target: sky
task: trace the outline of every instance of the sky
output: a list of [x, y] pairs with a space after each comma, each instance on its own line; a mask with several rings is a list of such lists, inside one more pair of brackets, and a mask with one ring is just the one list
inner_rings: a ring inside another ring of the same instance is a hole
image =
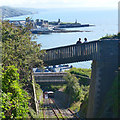
[[120, 0], [0, 0], [0, 6], [5, 6], [18, 7], [33, 8], [80, 8], [85, 7], [100, 8], [107, 8], [114, 9], [118, 7], [118, 3]]

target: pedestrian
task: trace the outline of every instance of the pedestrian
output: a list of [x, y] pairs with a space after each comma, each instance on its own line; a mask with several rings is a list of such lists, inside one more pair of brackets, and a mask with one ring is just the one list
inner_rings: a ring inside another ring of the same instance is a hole
[[82, 42], [81, 43], [81, 38], [79, 38], [79, 40], [75, 43], [77, 44], [81, 44]]
[[84, 38], [84, 43], [87, 43], [87, 38]]
[[[87, 47], [88, 46], [84, 45], [84, 55], [87, 55]], [[87, 43], [87, 38], [84, 38], [84, 43]]]
[[81, 46], [81, 42], [82, 44], [81, 39], [80, 37], [79, 39], [76, 43], [75, 50], [75, 56], [79, 56], [78, 55], [80, 51], [79, 50], [79, 46]]

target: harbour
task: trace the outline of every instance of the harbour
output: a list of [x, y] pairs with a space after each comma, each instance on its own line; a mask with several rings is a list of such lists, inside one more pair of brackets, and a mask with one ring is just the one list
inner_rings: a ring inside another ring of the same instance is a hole
[[67, 22], [65, 23], [60, 21], [62, 20], [58, 19], [58, 21], [54, 21], [50, 22], [47, 20], [38, 19], [34, 20], [27, 18], [25, 19], [27, 20], [10, 20], [9, 22], [13, 24], [14, 24], [14, 25], [19, 27], [20, 26], [24, 26], [25, 28], [26, 24], [30, 24], [32, 25], [32, 29], [29, 30], [34, 34], [43, 34], [58, 33], [62, 33], [77, 32], [92, 32], [88, 30], [76, 30], [78, 29], [72, 30], [67, 30], [64, 28], [71, 28], [86, 27], [91, 27], [96, 25], [84, 24], [78, 23], [77, 20], [74, 22]]
[[[34, 39], [33, 40], [33, 41], [37, 41], [37, 43], [42, 45], [42, 48], [40, 49], [48, 49], [56, 47], [68, 45], [73, 44], [75, 44], [79, 37], [80, 38], [81, 38], [82, 43], [85, 36], [88, 40], [89, 41], [96, 40], [107, 34], [116, 34], [118, 30], [117, 19], [117, 10], [106, 10], [102, 11], [98, 9], [97, 10], [93, 10], [85, 9], [81, 10], [76, 8], [76, 9], [72, 10], [74, 9], [53, 9], [45, 11], [40, 11], [36, 14], [31, 15], [27, 15], [16, 17], [12, 17], [8, 19], [11, 20], [24, 20], [28, 17], [32, 18], [34, 21], [38, 18], [50, 21], [56, 21], [59, 17], [63, 22], [67, 23], [68, 21], [72, 23], [73, 23], [76, 18], [78, 23], [89, 24], [93, 24], [96, 26], [86, 27], [67, 28], [65, 29], [68, 30], [73, 30], [88, 31], [92, 31], [90, 32], [69, 32], [65, 34], [66, 33], [60, 32], [62, 33], [43, 34], [37, 34], [36, 37], [38, 38]], [[69, 64], [72, 65], [74, 66], [72, 67], [83, 68], [91, 68], [91, 61], [87, 61], [85, 62], [80, 62]], [[106, 14], [106, 16], [103, 16], [103, 14]], [[72, 13], [72, 17], [71, 15]]]

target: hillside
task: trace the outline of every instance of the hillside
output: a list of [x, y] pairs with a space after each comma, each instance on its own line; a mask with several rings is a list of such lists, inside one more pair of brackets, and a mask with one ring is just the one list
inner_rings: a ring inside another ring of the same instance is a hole
[[33, 14], [37, 12], [33, 10], [33, 11], [29, 9], [19, 8], [15, 8], [4, 6], [0, 7], [0, 8], [2, 11], [2, 16], [3, 18], [14, 17], [24, 15]]

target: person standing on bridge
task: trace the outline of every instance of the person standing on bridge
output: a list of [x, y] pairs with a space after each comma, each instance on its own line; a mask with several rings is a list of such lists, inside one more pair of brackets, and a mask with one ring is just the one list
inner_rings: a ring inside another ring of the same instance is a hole
[[77, 44], [81, 44], [82, 42], [81, 43], [81, 38], [79, 38], [79, 40], [75, 43]]
[[76, 43], [75, 52], [75, 56], [78, 56], [79, 52], [79, 46], [82, 42], [81, 43], [81, 38], [79, 38], [79, 39]]
[[87, 43], [88, 42], [86, 37], [85, 39], [84, 37], [84, 43]]
[[[87, 48], [85, 44], [84, 47], [84, 55], [87, 55]], [[87, 40], [87, 38], [84, 38], [84, 43], [85, 43], [89, 42]]]

